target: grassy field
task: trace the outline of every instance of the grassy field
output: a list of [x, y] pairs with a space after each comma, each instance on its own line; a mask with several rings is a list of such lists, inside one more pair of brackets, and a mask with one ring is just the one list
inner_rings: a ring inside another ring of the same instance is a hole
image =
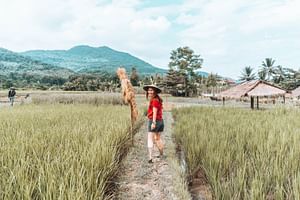
[[41, 93], [32, 95], [31, 99], [32, 103], [37, 104], [54, 104], [58, 103], [65, 104], [89, 104], [97, 106], [105, 104], [118, 105], [122, 105], [123, 101], [120, 94], [114, 93], [99, 93], [93, 92], [95, 93], [53, 93], [43, 94]]
[[300, 112], [296, 109], [287, 109], [281, 108], [264, 111], [253, 111], [244, 109], [224, 108], [192, 107], [174, 110], [175, 122], [175, 138], [182, 146], [185, 153], [188, 166], [188, 171], [190, 175], [201, 169], [205, 172], [213, 194], [214, 199], [300, 199]]
[[130, 129], [130, 119], [129, 108], [126, 106], [117, 106], [107, 105], [103, 106], [85, 105], [64, 105], [60, 104], [46, 105], [30, 105], [2, 108], [0, 114], [0, 199], [103, 199], [109, 197], [107, 191], [109, 191], [111, 186], [110, 182], [116, 174], [118, 170], [120, 160], [127, 148], [131, 138]]

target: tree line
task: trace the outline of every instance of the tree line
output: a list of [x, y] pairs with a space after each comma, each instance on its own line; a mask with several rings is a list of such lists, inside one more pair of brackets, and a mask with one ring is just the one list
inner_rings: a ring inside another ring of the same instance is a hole
[[[170, 93], [175, 96], [193, 96], [198, 95], [201, 93], [213, 93], [217, 90], [226, 88], [231, 84], [230, 80], [221, 77], [217, 74], [204, 75], [198, 72], [202, 67], [204, 60], [201, 56], [197, 54], [189, 47], [179, 47], [179, 48], [172, 50], [170, 54], [169, 68], [166, 74], [155, 74], [148, 76], [140, 75], [136, 67], [132, 67], [131, 71], [126, 73], [129, 73], [130, 80], [133, 86], [140, 87], [147, 84], [156, 84], [163, 88], [164, 92]], [[120, 84], [116, 74], [105, 72], [93, 73], [72, 75], [67, 78], [63, 78], [58, 76], [39, 76], [27, 73], [21, 74], [11, 73], [6, 77], [0, 77], [0, 87], [4, 89], [14, 86], [20, 88], [33, 88], [45, 90], [50, 89], [58, 89], [72, 91], [116, 91], [120, 86]], [[280, 65], [276, 66], [274, 65], [275, 61], [271, 58], [266, 58], [257, 74], [254, 71], [252, 67], [248, 66], [243, 69], [240, 80], [243, 81], [258, 79], [269, 81], [288, 89], [293, 88], [299, 85], [300, 72], [288, 68], [284, 68]]]
[[279, 65], [275, 65], [275, 60], [272, 58], [265, 58], [265, 60], [261, 62], [263, 63], [258, 67], [258, 71], [256, 73], [254, 70], [251, 66], [247, 66], [243, 68], [242, 73], [241, 71], [240, 81], [261, 80], [267, 81], [279, 86], [285, 89], [290, 90], [294, 89], [299, 86], [300, 86], [300, 70], [296, 70]]
[[[221, 78], [216, 74], [210, 74], [207, 76], [200, 75], [197, 71], [202, 67], [203, 59], [200, 55], [195, 54], [191, 48], [187, 47], [180, 47], [171, 51], [168, 73], [164, 74], [154, 74], [150, 76], [140, 75], [136, 67], [132, 67], [131, 71], [128, 72], [132, 85], [138, 87], [148, 84], [156, 84], [162, 87], [164, 91], [172, 94], [176, 96], [190, 96], [197, 95], [201, 89], [207, 89], [215, 87], [220, 83]], [[115, 91], [121, 86], [116, 75], [108, 72], [82, 74], [72, 75], [67, 78], [63, 78], [58, 76], [43, 76], [27, 73], [20, 74], [11, 72], [9, 75], [0, 77], [0, 87], [3, 89], [7, 89], [13, 86], [19, 88], [31, 88], [44, 90], [53, 89], [58, 89], [70, 91]]]

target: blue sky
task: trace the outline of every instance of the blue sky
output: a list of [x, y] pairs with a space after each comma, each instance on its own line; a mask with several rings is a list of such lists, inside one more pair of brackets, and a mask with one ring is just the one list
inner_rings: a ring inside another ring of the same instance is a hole
[[167, 67], [171, 50], [181, 46], [189, 46], [204, 59], [203, 70], [234, 78], [238, 78], [242, 69], [246, 66], [253, 66], [256, 71], [266, 57], [270, 57], [276, 60], [275, 64], [295, 69], [300, 69], [300, 13], [298, 9], [300, 5], [300, 0], [180, 0], [87, 0], [83, 1], [77, 0], [9, 0], [0, 0], [0, 46], [14, 51], [22, 51], [34, 49], [68, 49], [76, 45], [84, 44], [97, 47], [105, 45], [117, 50], [127, 52], [159, 67]]

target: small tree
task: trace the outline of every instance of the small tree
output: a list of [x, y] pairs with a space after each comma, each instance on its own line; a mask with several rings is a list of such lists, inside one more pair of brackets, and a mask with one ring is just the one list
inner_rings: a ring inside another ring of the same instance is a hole
[[217, 74], [210, 73], [206, 79], [206, 81], [205, 85], [210, 91], [214, 96], [215, 90], [215, 88], [219, 85], [217, 84], [221, 81], [221, 77]]
[[7, 80], [3, 82], [3, 88], [6, 89], [7, 89], [13, 86], [13, 84], [11, 80]]
[[168, 73], [167, 71], [167, 74], [164, 79], [164, 85], [172, 95], [176, 96], [178, 95], [177, 86], [178, 84], [182, 84], [183, 85], [185, 77], [179, 73], [179, 72], [172, 69], [169, 69]]
[[130, 80], [132, 85], [134, 86], [138, 86], [139, 84], [139, 77], [137, 71], [135, 67], [133, 67], [131, 71]]
[[172, 87], [177, 85], [178, 84], [183, 84], [184, 80], [184, 78], [179, 72], [172, 69], [170, 69], [167, 73], [166, 78], [165, 76], [165, 81], [164, 81], [167, 87]]
[[188, 47], [180, 47], [170, 53], [172, 54], [171, 55], [169, 64], [169, 68], [175, 71], [180, 72], [178, 73], [184, 77], [183, 84], [183, 85], [185, 92], [185, 96], [188, 96], [188, 89], [190, 86], [192, 78], [196, 75], [194, 70], [200, 69], [202, 65], [204, 59], [200, 58], [200, 55], [195, 55], [193, 50]]
[[151, 79], [150, 77], [146, 76], [145, 76], [142, 81], [142, 82], [143, 85], [147, 85], [152, 84]]
[[217, 75], [210, 73], [207, 78], [206, 82], [206, 86], [209, 87], [213, 87], [217, 86]]

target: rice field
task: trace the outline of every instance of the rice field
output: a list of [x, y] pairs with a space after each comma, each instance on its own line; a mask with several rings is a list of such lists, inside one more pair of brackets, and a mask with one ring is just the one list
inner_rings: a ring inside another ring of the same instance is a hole
[[188, 167], [188, 175], [191, 176], [200, 169], [204, 171], [211, 188], [213, 199], [300, 199], [300, 111], [296, 109], [279, 108], [271, 110], [259, 111], [253, 111], [245, 109], [231, 108], [191, 107], [174, 110], [175, 124], [175, 128], [174, 135], [177, 142], [181, 144], [185, 154]]
[[50, 93], [42, 94], [44, 93], [37, 94], [33, 94], [31, 98], [32, 103], [37, 104], [54, 104], [58, 103], [63, 104], [89, 104], [97, 106], [105, 104], [118, 105], [123, 105], [123, 101], [120, 94], [116, 93], [101, 93], [95, 92], [93, 93]]
[[125, 154], [132, 137], [130, 129], [130, 116], [128, 106], [115, 106], [109, 105], [101, 106], [87, 105], [89, 104], [73, 105], [54, 104], [52, 105], [43, 104], [41, 105], [29, 105], [1, 108], [0, 119], [0, 199], [106, 199], [110, 198], [111, 182], [116, 175], [121, 159]]

